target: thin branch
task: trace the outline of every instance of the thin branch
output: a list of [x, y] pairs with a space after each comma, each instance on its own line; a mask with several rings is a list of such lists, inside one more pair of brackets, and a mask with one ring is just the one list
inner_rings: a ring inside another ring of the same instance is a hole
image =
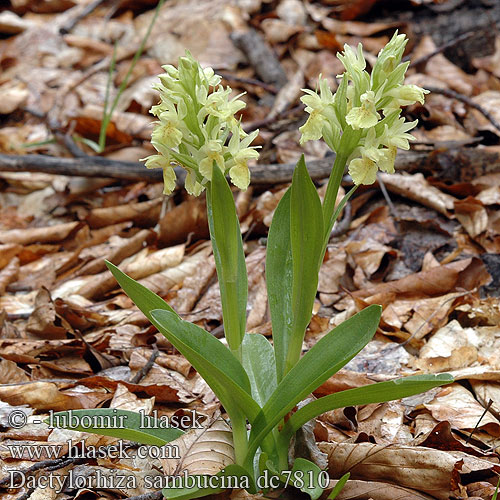
[[155, 363], [156, 358], [159, 356], [160, 352], [155, 342], [152, 346], [153, 346], [153, 351], [149, 359], [145, 365], [135, 374], [131, 381], [132, 384], [139, 384], [142, 379], [150, 372], [153, 367]]

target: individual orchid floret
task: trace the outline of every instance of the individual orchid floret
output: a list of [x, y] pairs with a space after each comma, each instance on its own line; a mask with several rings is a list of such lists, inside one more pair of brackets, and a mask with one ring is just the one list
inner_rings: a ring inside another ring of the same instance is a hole
[[[418, 102], [422, 105], [428, 91], [415, 85], [404, 85], [404, 77], [409, 63], [401, 61], [407, 41], [405, 35], [396, 32], [390, 41], [380, 52], [370, 75], [367, 70], [361, 43], [356, 50], [345, 44], [343, 53], [337, 55], [347, 71], [341, 75], [341, 81], [335, 95], [322, 86], [320, 94], [311, 90], [303, 90], [307, 95], [301, 98], [304, 103], [309, 117], [306, 123], [300, 130], [302, 134], [300, 143], [323, 138], [327, 144], [337, 155], [336, 165], [341, 169], [347, 163], [355, 185], [375, 183], [377, 170], [390, 173], [394, 172], [394, 162], [398, 148], [409, 149], [409, 140], [415, 139], [408, 132], [415, 127], [417, 122], [408, 122], [400, 116], [402, 107]], [[326, 79], [321, 82], [326, 85]]]
[[226, 164], [229, 168], [229, 173], [232, 183], [240, 189], [244, 190], [248, 187], [250, 180], [250, 174], [248, 166], [248, 161], [252, 159], [257, 159], [259, 155], [255, 148], [249, 146], [251, 144], [258, 134], [257, 130], [246, 136], [241, 139], [238, 135], [238, 131], [237, 127], [233, 127], [233, 134], [229, 143], [229, 151], [231, 158]]
[[384, 125], [384, 132], [381, 140], [383, 144], [389, 147], [392, 146], [405, 150], [410, 150], [409, 141], [411, 140], [415, 140], [415, 137], [408, 133], [406, 133], [416, 127], [418, 122], [417, 120], [410, 122], [405, 121], [404, 118], [398, 118], [391, 127]]
[[298, 129], [302, 135], [300, 141], [301, 144], [309, 140], [316, 140], [322, 138], [322, 131], [327, 119], [327, 108], [334, 105], [334, 98], [330, 88], [326, 79], [322, 79], [320, 74], [319, 80], [320, 86], [320, 94], [308, 89], [302, 89], [307, 94], [300, 99], [306, 106], [305, 111], [310, 115], [306, 123]]
[[399, 107], [403, 106], [407, 106], [417, 103], [424, 104], [425, 96], [429, 91], [420, 87], [416, 85], [400, 85], [395, 88], [390, 90], [387, 94], [388, 96], [392, 97], [396, 100]]
[[176, 183], [176, 176], [174, 168], [170, 164], [169, 160], [165, 156], [156, 154], [157, 155], [152, 155], [145, 159], [145, 166], [150, 169], [155, 168], [163, 168], [164, 194], [169, 194], [175, 189]]
[[361, 106], [352, 108], [346, 117], [347, 122], [354, 130], [362, 128], [365, 129], [373, 127], [378, 123], [380, 116], [376, 109], [375, 96], [374, 91], [368, 91], [360, 96]]
[[258, 158], [257, 147], [250, 145], [257, 135], [258, 131], [248, 135], [243, 131], [240, 121], [234, 116], [245, 107], [244, 101], [240, 100], [241, 94], [233, 98], [231, 88], [220, 85], [221, 77], [215, 74], [213, 68], [201, 68], [200, 64], [188, 53], [179, 59], [178, 69], [170, 65], [164, 66], [165, 74], [160, 76], [160, 83], [153, 86], [159, 92], [160, 102], [151, 108], [151, 113], [158, 118], [153, 130], [151, 143], [158, 153], [145, 159], [147, 168], [162, 168], [164, 173], [164, 192], [169, 195], [175, 187], [175, 172], [172, 165], [178, 164], [186, 170], [185, 188], [189, 193], [198, 196], [212, 179], [214, 167], [220, 168], [224, 175], [228, 173], [233, 183], [241, 189], [246, 189], [250, 181], [250, 173], [247, 162]]

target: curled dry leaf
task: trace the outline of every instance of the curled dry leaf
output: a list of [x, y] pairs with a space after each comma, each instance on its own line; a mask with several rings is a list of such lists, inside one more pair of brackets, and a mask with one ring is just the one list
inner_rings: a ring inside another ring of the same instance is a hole
[[0, 243], [7, 243], [23, 245], [27, 245], [33, 243], [47, 243], [60, 242], [76, 232], [83, 225], [79, 222], [70, 222], [68, 223], [58, 224], [46, 227], [36, 227], [24, 229], [13, 229], [5, 231], [0, 231]]
[[493, 436], [500, 437], [500, 425], [497, 419], [488, 411], [481, 419], [484, 412], [484, 407], [478, 402], [470, 391], [458, 383], [455, 383], [440, 392], [432, 402], [423, 404], [431, 413], [434, 418], [439, 421], [448, 421], [454, 428], [471, 431], [477, 426], [478, 429], [483, 430]]
[[478, 347], [481, 342], [477, 332], [471, 328], [463, 329], [456, 319], [452, 321], [437, 331], [420, 350], [419, 357], [416, 363], [417, 367], [428, 372], [444, 372], [450, 370], [463, 368], [472, 364], [478, 359]]
[[26, 328], [27, 331], [43, 338], [56, 339], [62, 339], [66, 338], [66, 333], [72, 330], [70, 325], [63, 319], [57, 316], [53, 302], [49, 291], [43, 287], [38, 292], [35, 299], [35, 308], [28, 321]]
[[129, 391], [127, 387], [122, 384], [118, 384], [112, 400], [110, 403], [110, 408], [125, 410], [136, 412], [142, 411], [144, 415], [149, 415], [153, 409], [154, 403], [154, 398], [142, 399], [138, 398], [135, 394]]
[[234, 448], [231, 429], [223, 419], [219, 418], [209, 426], [199, 429], [193, 429], [169, 444], [178, 446], [179, 452], [181, 459], [161, 459], [162, 465], [165, 474], [168, 475], [180, 474], [184, 471], [191, 475], [203, 474], [214, 475], [235, 461]]
[[[415, 340], [421, 339], [432, 331], [446, 323], [449, 314], [453, 311], [455, 304], [455, 299], [463, 295], [460, 291], [432, 298], [405, 300], [395, 300], [388, 303], [382, 314], [383, 322], [391, 327], [401, 330], [405, 330], [411, 334]], [[382, 295], [381, 302], [385, 302], [386, 298]]]
[[457, 289], [472, 290], [488, 282], [491, 278], [481, 260], [476, 258], [469, 258], [443, 265], [387, 283], [382, 283], [366, 289], [354, 292], [353, 296], [365, 299], [377, 295], [380, 300], [384, 294], [393, 294], [393, 297], [410, 298], [439, 296]]
[[26, 384], [5, 385], [0, 387], [0, 398], [4, 401], [12, 405], [28, 405], [38, 410], [47, 410], [62, 411], [72, 409], [80, 409], [95, 408], [110, 398], [107, 393], [97, 391], [83, 392], [68, 391], [62, 392], [55, 383], [45, 382], [35, 382]]
[[7, 266], [0, 271], [0, 295], [4, 294], [7, 287], [10, 283], [16, 280], [19, 270], [19, 257], [14, 257]]
[[134, 203], [119, 205], [111, 207], [97, 208], [91, 211], [87, 218], [87, 221], [91, 228], [99, 228], [126, 221], [132, 221], [137, 225], [141, 227], [150, 227], [155, 225], [158, 221], [162, 202], [162, 197], [144, 202]]
[[28, 382], [30, 379], [27, 373], [15, 363], [7, 359], [0, 359], [0, 384], [5, 384], [23, 382]]
[[[497, 123], [500, 121], [500, 91], [494, 90], [489, 90], [471, 98], [473, 102], [480, 106], [486, 111], [495, 119]], [[500, 131], [481, 113], [472, 107], [469, 112], [465, 121], [465, 126], [469, 133], [473, 135], [478, 131], [489, 131], [497, 136], [500, 135]]]
[[159, 242], [160, 246], [167, 246], [184, 242], [190, 234], [193, 240], [201, 239], [205, 239], [209, 237], [208, 222], [205, 203], [204, 199], [194, 198], [175, 206], [172, 210], [167, 211], [160, 221]]
[[482, 202], [470, 196], [463, 200], [457, 200], [454, 202], [455, 216], [461, 223], [469, 235], [473, 238], [477, 236], [487, 229], [488, 225], [488, 216]]
[[387, 189], [397, 194], [431, 208], [444, 215], [449, 216], [449, 211], [454, 208], [455, 198], [445, 193], [430, 185], [421, 173], [410, 175], [380, 173], [379, 174]]

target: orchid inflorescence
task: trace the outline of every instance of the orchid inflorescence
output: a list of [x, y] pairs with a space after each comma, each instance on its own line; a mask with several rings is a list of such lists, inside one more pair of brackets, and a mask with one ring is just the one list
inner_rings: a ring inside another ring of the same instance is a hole
[[405, 35], [396, 32], [390, 41], [380, 52], [370, 75], [365, 69], [366, 65], [361, 43], [355, 52], [348, 44], [344, 45], [344, 52], [337, 55], [346, 70], [340, 77], [341, 81], [336, 93], [332, 94], [326, 79], [319, 78], [319, 92], [305, 89], [306, 95], [301, 98], [309, 117], [306, 123], [299, 129], [302, 134], [300, 143], [323, 138], [329, 147], [338, 154], [341, 150], [348, 157], [349, 172], [355, 184], [371, 184], [375, 182], [378, 169], [393, 174], [397, 148], [409, 150], [409, 141], [415, 138], [408, 132], [417, 125], [417, 120], [409, 122], [400, 116], [402, 106], [407, 106], [418, 102], [424, 104], [424, 94], [430, 92], [415, 85], [404, 85], [403, 81], [410, 62], [401, 63], [401, 59], [407, 42]]
[[203, 69], [188, 51], [185, 56], [179, 59], [178, 69], [171, 65], [162, 66], [166, 73], [160, 75], [160, 83], [153, 87], [159, 91], [161, 102], [151, 108], [151, 113], [158, 118], [152, 134], [152, 144], [158, 153], [145, 158], [147, 168], [163, 168], [164, 193], [169, 194], [174, 190], [176, 183], [176, 176], [173, 165], [178, 164], [186, 170], [185, 188], [189, 193], [197, 196], [205, 189], [207, 182], [212, 179], [212, 170], [215, 164], [224, 173], [228, 172], [233, 184], [244, 190], [248, 187], [250, 180], [248, 160], [258, 158], [256, 147], [250, 145], [258, 134], [258, 129], [249, 134], [244, 132], [239, 121], [235, 118], [235, 114], [245, 107], [245, 103], [239, 99], [240, 95], [230, 98], [232, 90], [229, 86], [225, 88], [220, 84], [221, 77], [215, 74], [212, 68]]

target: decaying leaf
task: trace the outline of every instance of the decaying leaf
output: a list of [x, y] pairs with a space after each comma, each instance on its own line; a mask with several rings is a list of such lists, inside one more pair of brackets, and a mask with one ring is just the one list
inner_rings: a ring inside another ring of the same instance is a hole
[[211, 424], [205, 428], [192, 430], [171, 443], [177, 445], [181, 459], [161, 459], [163, 470], [166, 475], [179, 475], [184, 471], [191, 475], [202, 474], [215, 475], [225, 467], [231, 464], [235, 461], [231, 429], [224, 420], [218, 418]]

